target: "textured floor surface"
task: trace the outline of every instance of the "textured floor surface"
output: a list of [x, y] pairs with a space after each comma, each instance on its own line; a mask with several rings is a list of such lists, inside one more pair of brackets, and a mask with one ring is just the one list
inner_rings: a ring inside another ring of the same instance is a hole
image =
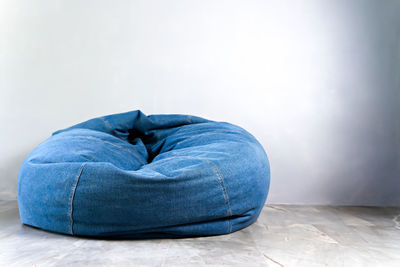
[[343, 207], [274, 205], [266, 205], [257, 222], [248, 228], [228, 235], [197, 238], [153, 240], [126, 240], [122, 241], [85, 239], [55, 234], [20, 225], [16, 201], [0, 201], [0, 266], [197, 266], [201, 265], [220, 266], [372, 266], [400, 266], [400, 208]]

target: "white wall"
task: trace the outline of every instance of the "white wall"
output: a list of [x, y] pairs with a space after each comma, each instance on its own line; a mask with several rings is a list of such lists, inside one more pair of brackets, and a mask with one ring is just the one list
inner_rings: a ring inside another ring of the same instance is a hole
[[269, 202], [333, 204], [400, 205], [400, 1], [360, 1], [330, 0], [289, 1], [275, 0], [227, 1], [213, 0], [191, 1], [162, 0], [124, 1], [100, 0], [92, 1], [62, 0], [0, 0], [0, 145], [0, 191], [3, 197], [15, 197], [18, 167], [29, 152], [54, 131], [96, 116], [139, 109], [146, 113], [183, 113], [236, 123], [253, 133], [263, 145], [270, 158], [272, 175]]

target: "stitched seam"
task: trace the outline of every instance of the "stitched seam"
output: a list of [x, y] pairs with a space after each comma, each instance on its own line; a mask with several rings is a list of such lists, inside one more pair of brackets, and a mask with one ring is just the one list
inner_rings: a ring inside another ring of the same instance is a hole
[[88, 139], [97, 140], [111, 145], [124, 150], [128, 152], [138, 159], [142, 165], [146, 164], [136, 153], [127, 148], [102, 139], [100, 138], [89, 136], [66, 136], [61, 138], [84, 138]]
[[72, 189], [72, 195], [70, 205], [71, 209], [70, 214], [70, 221], [71, 219], [70, 230], [71, 234], [74, 235], [73, 227], [74, 223], [73, 218], [73, 213], [74, 209], [73, 204], [76, 192], [77, 187], [82, 173], [84, 168], [87, 163], [88, 162], [86, 162], [82, 164], [80, 168], [77, 177], [76, 175], [75, 183]]
[[121, 138], [122, 139], [120, 135], [113, 129], [111, 125], [104, 117], [100, 117], [100, 118], [104, 123], [107, 128], [115, 135], [119, 138]]
[[225, 201], [226, 206], [227, 204], [228, 222], [228, 232], [229, 234], [232, 230], [232, 224], [231, 219], [232, 213], [230, 205], [229, 196], [228, 196], [224, 181], [224, 180], [218, 168], [213, 162], [209, 160], [191, 156], [174, 156], [174, 158], [190, 158], [204, 161], [211, 165], [214, 169], [217, 175], [219, 181], [222, 188], [223, 193]]
[[[114, 129], [115, 128], [112, 128], [111, 124], [104, 118], [106, 117], [100, 117], [100, 118], [104, 123], [107, 128], [109, 128], [114, 135], [121, 139], [125, 141], [125, 139], [120, 136]], [[136, 157], [142, 164], [146, 164], [146, 162], [143, 162], [141, 158], [135, 153], [129, 150], [122, 147], [119, 147], [128, 151]], [[115, 145], [118, 147], [120, 146]]]
[[224, 130], [216, 130], [214, 131], [201, 133], [199, 134], [193, 135], [176, 143], [173, 147], [173, 148], [184, 142], [192, 139], [197, 137], [209, 134], [218, 133], [240, 133], [238, 134], [242, 133], [238, 131]]
[[228, 233], [230, 233], [232, 229], [232, 225], [230, 217], [232, 216], [232, 213], [230, 205], [229, 199], [223, 177], [222, 176], [217, 166], [212, 162], [208, 160], [202, 159], [207, 162], [214, 167], [216, 173], [220, 182], [220, 184], [222, 188], [225, 200], [226, 206], [227, 204], [228, 220]]

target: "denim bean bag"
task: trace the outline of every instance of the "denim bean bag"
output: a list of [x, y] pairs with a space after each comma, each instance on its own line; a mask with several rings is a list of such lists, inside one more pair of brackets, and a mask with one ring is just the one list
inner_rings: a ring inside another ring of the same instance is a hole
[[140, 110], [117, 114], [96, 118], [56, 132], [32, 151], [22, 164], [18, 178], [18, 204], [22, 223], [55, 232], [73, 235], [122, 238], [152, 238], [198, 236], [225, 234], [244, 228], [257, 220], [267, 197], [270, 173], [268, 159], [260, 143], [249, 133], [240, 127], [224, 122], [217, 122], [193, 116], [181, 115], [144, 115]]

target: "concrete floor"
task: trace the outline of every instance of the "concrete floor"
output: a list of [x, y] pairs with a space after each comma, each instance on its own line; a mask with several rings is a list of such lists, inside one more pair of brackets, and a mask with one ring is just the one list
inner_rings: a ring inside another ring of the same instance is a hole
[[21, 225], [19, 219], [16, 201], [0, 201], [0, 266], [148, 266], [194, 266], [203, 265], [220, 266], [224, 265], [235, 266], [400, 266], [400, 208], [344, 207], [276, 205], [266, 205], [257, 222], [245, 229], [228, 235], [198, 238], [151, 240], [128, 240], [122, 241], [86, 239], [55, 234]]

